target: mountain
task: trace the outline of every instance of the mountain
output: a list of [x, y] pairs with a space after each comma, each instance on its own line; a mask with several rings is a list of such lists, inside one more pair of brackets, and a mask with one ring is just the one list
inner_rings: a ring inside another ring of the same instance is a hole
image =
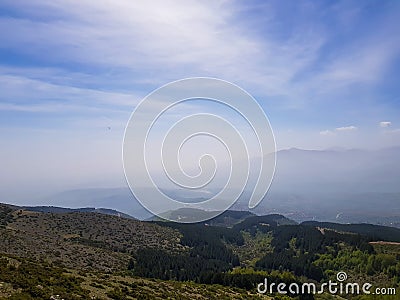
[[[277, 158], [276, 173], [269, 192], [263, 200], [252, 212], [259, 215], [275, 213], [282, 214], [299, 222], [307, 220], [314, 220], [344, 223], [370, 223], [400, 227], [400, 147], [378, 150], [359, 150], [355, 149], [307, 150], [293, 148], [277, 152]], [[247, 210], [249, 193], [246, 193], [231, 209], [240, 210]]]
[[343, 193], [399, 193], [400, 163], [400, 147], [393, 147], [374, 151], [353, 149], [345, 150], [306, 150], [294, 148], [277, 152], [277, 161], [276, 172], [274, 180], [274, 190], [283, 190], [303, 194], [327, 193], [340, 191]]
[[138, 219], [144, 219], [149, 218], [153, 215], [147, 211], [136, 199], [131, 192], [128, 187], [123, 187], [119, 188], [98, 188], [82, 189], [70, 190], [55, 194], [39, 201], [49, 206], [53, 206], [73, 208], [86, 207], [106, 207], [126, 214]]
[[[269, 192], [260, 204], [250, 212], [259, 215], [279, 213], [300, 222], [307, 220], [313, 220], [346, 223], [370, 223], [400, 227], [400, 192], [399, 188], [400, 168], [400, 147], [372, 151], [352, 149], [308, 150], [293, 148], [277, 152], [277, 160], [276, 173]], [[119, 188], [103, 188], [81, 189], [65, 191], [37, 201], [41, 205], [75, 208], [84, 207], [107, 207], [124, 213], [142, 220], [152, 218], [152, 214], [146, 210], [132, 194], [127, 186]], [[215, 195], [217, 191], [200, 191], [192, 194], [182, 189], [164, 191], [169, 195], [182, 201], [190, 202], [201, 201], [211, 195]], [[248, 200], [250, 195], [251, 183], [242, 196], [230, 209], [240, 211], [248, 211]]]
[[[184, 208], [173, 211], [169, 211], [161, 216], [155, 216], [146, 220], [149, 221], [182, 220], [183, 218], [186, 220], [196, 220], [200, 218], [207, 219], [207, 220], [199, 223], [215, 226], [231, 227], [247, 218], [255, 215], [248, 211], [242, 211], [228, 210], [223, 212], [219, 215], [208, 220], [207, 218], [210, 214], [214, 216], [214, 212], [208, 212], [198, 209], [187, 208]], [[165, 219], [161, 218], [164, 217]]]
[[[400, 193], [346, 193], [342, 192], [303, 194], [299, 193], [281, 192], [272, 189], [261, 203], [252, 212], [259, 215], [275, 213], [279, 213], [299, 222], [309, 220], [326, 221], [340, 223], [369, 223], [396, 227], [400, 227]], [[245, 204], [239, 202], [232, 207], [235, 209], [244, 209]]]
[[239, 223], [234, 226], [233, 229], [239, 231], [245, 230], [254, 233], [258, 230], [263, 232], [271, 230], [269, 228], [285, 225], [297, 225], [296, 222], [278, 214], [270, 214], [272, 215], [260, 216], [252, 216], [245, 219]]
[[178, 222], [184, 222], [186, 223], [195, 222], [200, 219], [202, 219], [206, 220], [214, 216], [215, 212], [213, 211], [205, 211], [200, 209], [188, 208], [181, 208], [179, 209], [165, 212], [156, 217], [152, 218], [149, 219], [152, 220], [172, 220]]
[[89, 208], [91, 207], [83, 208], [67, 208], [51, 206], [25, 206], [21, 207], [21, 209], [29, 211], [37, 212], [50, 213], [62, 213], [81, 212], [88, 213], [90, 212], [103, 214], [116, 216], [129, 219], [136, 219], [131, 216], [113, 209], [101, 208]]
[[210, 220], [204, 222], [206, 223], [213, 226], [233, 227], [235, 225], [242, 222], [243, 221], [248, 218], [256, 215], [248, 211], [243, 211], [227, 210], [218, 216]]

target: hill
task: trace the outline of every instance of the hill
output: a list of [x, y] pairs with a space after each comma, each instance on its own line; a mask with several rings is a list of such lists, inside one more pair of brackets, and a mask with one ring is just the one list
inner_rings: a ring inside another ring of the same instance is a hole
[[181, 235], [175, 230], [144, 222], [115, 216], [91, 212], [43, 213], [5, 205], [0, 205], [0, 214], [2, 225], [0, 229], [0, 252], [56, 263], [63, 266], [84, 269], [96, 269], [104, 271], [125, 268], [132, 254], [144, 245], [158, 249], [163, 249], [170, 252], [185, 251], [179, 243]]
[[[228, 210], [209, 220], [200, 223], [209, 225], [214, 226], [231, 227], [239, 223], [249, 217], [255, 216], [254, 214], [248, 211], [242, 211]], [[181, 209], [174, 211], [170, 211], [165, 214], [165, 218], [166, 217], [174, 219], [178, 219], [183, 215], [189, 219], [194, 219], [194, 216], [200, 215], [205, 217], [208, 215], [204, 211], [196, 209], [191, 209], [185, 208], [187, 209]], [[161, 217], [155, 216], [146, 220], [148, 221], [165, 221]]]
[[82, 208], [67, 208], [52, 206], [22, 206], [21, 209], [29, 211], [48, 213], [64, 213], [79, 212], [83, 212], [87, 213], [91, 212], [103, 214], [116, 216], [125, 218], [130, 219], [135, 219], [135, 218], [127, 214], [118, 211], [113, 209], [101, 208], [94, 208], [90, 207]]
[[400, 229], [392, 227], [375, 225], [369, 224], [337, 224], [339, 223], [324, 222], [308, 221], [301, 223], [302, 225], [329, 229], [341, 232], [356, 233], [365, 236], [374, 241], [400, 242]]
[[213, 226], [233, 227], [235, 225], [242, 222], [243, 221], [248, 218], [256, 215], [248, 211], [227, 210], [218, 216], [212, 219], [205, 222], [206, 223]]

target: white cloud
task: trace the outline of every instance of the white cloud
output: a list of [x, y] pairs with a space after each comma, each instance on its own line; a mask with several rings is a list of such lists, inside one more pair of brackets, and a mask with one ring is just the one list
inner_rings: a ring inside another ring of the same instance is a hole
[[338, 131], [354, 131], [358, 129], [356, 126], [346, 126], [344, 127], [339, 127], [334, 130]]
[[[0, 99], [3, 105], [0, 108], [4, 110], [40, 111], [40, 107], [43, 107], [43, 111], [57, 111], [57, 106], [59, 111], [69, 108], [94, 109], [101, 109], [101, 105], [111, 105], [113, 109], [133, 108], [141, 98], [141, 97], [125, 93], [72, 86], [67, 84], [49, 82], [45, 79], [33, 79], [22, 75], [6, 74], [0, 75], [0, 88], [2, 92]], [[47, 76], [51, 77], [51, 73]]]
[[381, 121], [379, 124], [379, 125], [381, 128], [385, 128], [390, 127], [392, 123], [389, 121]]
[[355, 126], [346, 126], [344, 127], [340, 127], [336, 128], [333, 130], [324, 130], [319, 132], [320, 135], [325, 136], [333, 136], [337, 134], [337, 132], [341, 132], [352, 131], [359, 129]]
[[[377, 80], [399, 50], [398, 38], [393, 38], [382, 41], [382, 32], [387, 32], [389, 21], [378, 26], [376, 31], [358, 41], [348, 44], [330, 60], [315, 68], [321, 49], [330, 38], [330, 31], [311, 22], [298, 23], [289, 36], [282, 40], [275, 36], [277, 10], [271, 5], [265, 4], [262, 25], [241, 15], [246, 8], [244, 3], [231, 1], [211, 1], [207, 2], [191, 1], [133, 1], [123, 0], [111, 2], [104, 0], [95, 1], [45, 0], [30, 2], [4, 0], [4, 4], [12, 7], [16, 6], [31, 18], [23, 19], [0, 17], [0, 33], [4, 45], [13, 50], [23, 49], [26, 54], [42, 58], [45, 52], [49, 61], [88, 65], [108, 69], [119, 78], [108, 77], [110, 84], [116, 84], [122, 78], [136, 78], [136, 82], [151, 83], [153, 88], [172, 80], [190, 76], [214, 76], [233, 81], [262, 95], [275, 96], [284, 96], [284, 100], [274, 104], [290, 108], [302, 106], [307, 102], [320, 98], [320, 95], [340, 91], [337, 87], [357, 82], [369, 82]], [[332, 13], [347, 16], [350, 7], [344, 7]], [[303, 70], [312, 70], [312, 76], [299, 76]], [[307, 9], [317, 10], [305, 3]], [[6, 28], [13, 28], [12, 33]], [[355, 15], [358, 9], [353, 8]]]
[[335, 135], [335, 133], [333, 131], [329, 130], [323, 130], [325, 131], [320, 131], [320, 135], [327, 136]]
[[[37, 17], [28, 19], [0, 18], [0, 33], [4, 45], [11, 49], [18, 50], [23, 48], [25, 53], [41, 58], [45, 52], [49, 61], [62, 61], [107, 68], [116, 73], [124, 71], [127, 77], [139, 77], [144, 81], [150, 81], [157, 85], [163, 84], [167, 81], [189, 76], [215, 76], [250, 86], [267, 95], [298, 95], [297, 90], [291, 83], [292, 78], [313, 61], [324, 40], [317, 30], [300, 29], [288, 39], [278, 41], [269, 29], [274, 26], [273, 9], [265, 9], [265, 19], [271, 19], [270, 24], [263, 24], [267, 30], [260, 33], [255, 25], [244, 22], [240, 14], [244, 4], [225, 1], [200, 2], [196, 1], [116, 1], [111, 4], [107, 1], [85, 1], [75, 2], [66, 0], [26, 2], [17, 8]], [[41, 21], [39, 11], [50, 11], [54, 19]], [[1, 28], [13, 28], [12, 34], [8, 31]], [[5, 1], [12, 7], [15, 2]]]

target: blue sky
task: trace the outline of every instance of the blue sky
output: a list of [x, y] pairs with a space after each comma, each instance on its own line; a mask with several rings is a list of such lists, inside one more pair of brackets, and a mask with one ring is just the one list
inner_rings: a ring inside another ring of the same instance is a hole
[[[35, 1], [3, 0], [0, 4], [0, 99], [1, 177], [3, 188], [12, 191], [23, 183], [27, 189], [39, 186], [38, 182], [50, 182], [54, 189], [84, 185], [119, 185], [123, 180], [121, 169], [121, 141], [125, 125], [132, 111], [142, 97], [165, 83], [186, 77], [203, 76], [217, 77], [237, 84], [253, 95], [264, 109], [271, 122], [279, 149], [294, 147], [316, 149], [336, 147], [353, 148], [382, 148], [400, 145], [400, 1], [104, 1], [39, 0]], [[9, 197], [15, 194], [3, 192]]]

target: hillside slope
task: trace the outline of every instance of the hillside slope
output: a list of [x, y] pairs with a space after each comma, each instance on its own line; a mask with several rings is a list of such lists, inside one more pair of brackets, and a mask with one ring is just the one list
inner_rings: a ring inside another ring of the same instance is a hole
[[120, 217], [95, 213], [72, 212], [68, 213], [43, 213], [29, 211], [6, 205], [0, 205], [0, 213], [3, 225], [0, 229], [0, 252], [10, 254], [58, 263], [63, 266], [84, 269], [97, 269], [103, 271], [125, 269], [132, 254], [144, 245], [169, 252], [185, 251], [184, 247], [179, 243], [181, 235], [178, 231], [158, 225]]

